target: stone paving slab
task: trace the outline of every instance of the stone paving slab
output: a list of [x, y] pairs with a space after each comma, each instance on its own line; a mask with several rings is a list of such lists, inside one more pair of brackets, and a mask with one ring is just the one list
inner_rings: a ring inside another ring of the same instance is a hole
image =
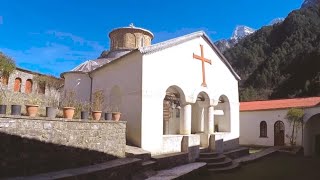
[[192, 163], [176, 167], [169, 169], [159, 171], [158, 170], [156, 175], [148, 178], [147, 180], [169, 180], [181, 177], [182, 176], [187, 175], [187, 174], [200, 169], [206, 166], [206, 163], [202, 162], [198, 162], [196, 163]]
[[236, 162], [241, 163], [245, 163], [259, 159], [263, 157], [271, 154], [275, 152], [276, 152], [282, 148], [280, 147], [272, 147], [268, 148], [259, 152], [242, 157], [235, 159], [233, 160]]
[[115, 168], [123, 166], [127, 166], [134, 165], [142, 161], [140, 159], [132, 158], [121, 158], [123, 159], [118, 159], [99, 164], [88, 166], [77, 168], [72, 169], [68, 169], [60, 171], [45, 173], [32, 176], [24, 177], [19, 177], [9, 178], [6, 180], [47, 180], [65, 178], [69, 178], [73, 177], [75, 178], [80, 175], [92, 173], [102, 171], [114, 171]]

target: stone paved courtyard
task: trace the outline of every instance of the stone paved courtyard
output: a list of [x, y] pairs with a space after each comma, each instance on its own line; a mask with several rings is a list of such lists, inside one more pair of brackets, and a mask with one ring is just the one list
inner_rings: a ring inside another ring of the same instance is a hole
[[220, 180], [218, 179], [227, 180], [288, 180], [296, 180], [300, 179], [311, 180], [320, 180], [320, 158], [312, 158], [292, 156], [285, 154], [281, 153], [277, 153], [246, 165], [242, 165], [241, 168], [232, 172], [221, 174], [212, 174], [205, 176], [200, 177], [196, 179], [203, 180]]

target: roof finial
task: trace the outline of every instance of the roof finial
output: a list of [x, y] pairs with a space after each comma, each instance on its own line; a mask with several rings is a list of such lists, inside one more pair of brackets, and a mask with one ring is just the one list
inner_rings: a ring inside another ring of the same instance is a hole
[[134, 28], [134, 24], [132, 23], [130, 23], [129, 27]]

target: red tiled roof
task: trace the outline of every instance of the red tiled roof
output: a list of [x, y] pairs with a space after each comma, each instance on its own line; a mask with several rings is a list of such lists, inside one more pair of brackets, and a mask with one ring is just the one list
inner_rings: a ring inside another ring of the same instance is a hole
[[259, 101], [245, 102], [241, 102], [240, 105], [240, 111], [246, 111], [265, 110], [277, 109], [292, 108], [298, 108], [309, 107], [320, 106], [320, 97], [311, 97], [309, 98], [303, 98], [289, 99], [275, 100]]

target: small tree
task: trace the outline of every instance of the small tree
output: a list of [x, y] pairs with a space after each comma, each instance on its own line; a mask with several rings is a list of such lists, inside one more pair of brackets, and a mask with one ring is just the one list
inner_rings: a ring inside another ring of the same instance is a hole
[[92, 110], [95, 111], [102, 111], [104, 104], [104, 95], [103, 90], [98, 90], [94, 92], [93, 95]]
[[286, 115], [286, 118], [291, 126], [292, 126], [292, 131], [290, 136], [289, 137], [291, 146], [295, 145], [296, 143], [296, 138], [299, 128], [301, 128], [301, 127], [303, 123], [304, 112], [303, 109], [294, 108], [290, 108]]
[[[16, 69], [16, 66], [14, 60], [0, 52], [0, 72], [1, 82], [4, 81], [4, 77], [6, 77], [8, 78], [11, 73]], [[1, 103], [2, 104], [4, 100], [7, 100], [7, 96], [6, 93], [1, 84], [1, 91], [2, 91], [0, 95], [0, 99]]]

